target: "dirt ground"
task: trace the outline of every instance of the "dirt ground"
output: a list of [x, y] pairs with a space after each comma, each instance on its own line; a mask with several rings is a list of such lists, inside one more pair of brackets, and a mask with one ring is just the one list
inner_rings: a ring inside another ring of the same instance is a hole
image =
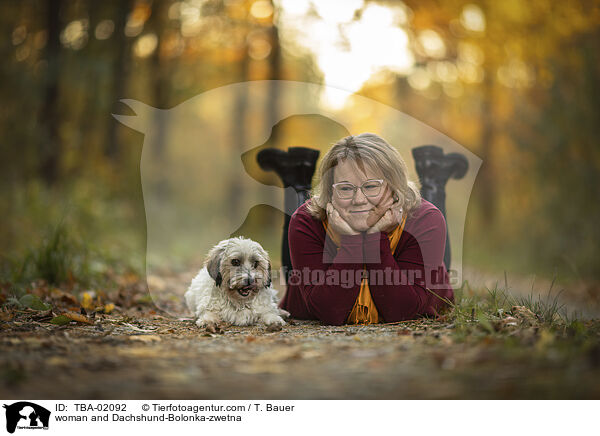
[[393, 325], [332, 327], [306, 321], [287, 326], [280, 332], [268, 333], [261, 327], [231, 327], [222, 334], [210, 334], [199, 330], [191, 320], [171, 319], [158, 315], [139, 317], [107, 316], [93, 325], [56, 326], [33, 321], [4, 325], [0, 342], [1, 381], [0, 397], [8, 399], [26, 398], [51, 399], [401, 399], [417, 398], [438, 399], [469, 398], [600, 398], [600, 350], [574, 355], [540, 349], [538, 338], [523, 350], [510, 350], [499, 340], [455, 342], [451, 334], [453, 326], [433, 321], [410, 322]]
[[[278, 332], [267, 332], [263, 326], [227, 328], [222, 334], [212, 334], [198, 328], [190, 318], [170, 314], [184, 312], [179, 295], [159, 300], [160, 311], [137, 284], [124, 284], [119, 294], [105, 297], [118, 303], [111, 313], [86, 314], [86, 321], [54, 326], [48, 319], [58, 313], [62, 301], [71, 301], [72, 296], [42, 289], [36, 292], [54, 305], [51, 314], [27, 309], [0, 313], [0, 398], [11, 399], [412, 399], [447, 399], [600, 398], [600, 348], [598, 341], [580, 340], [576, 334], [556, 334], [537, 326], [524, 326], [497, 333], [455, 325], [451, 318], [362, 326], [324, 326], [314, 321], [293, 321]], [[158, 287], [168, 292], [186, 277], [159, 280]]]

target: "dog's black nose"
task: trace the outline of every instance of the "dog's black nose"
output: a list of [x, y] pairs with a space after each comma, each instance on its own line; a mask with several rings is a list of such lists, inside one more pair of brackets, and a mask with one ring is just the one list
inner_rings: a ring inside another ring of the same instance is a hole
[[245, 280], [245, 285], [248, 286], [254, 283], [255, 279], [253, 276], [247, 276]]

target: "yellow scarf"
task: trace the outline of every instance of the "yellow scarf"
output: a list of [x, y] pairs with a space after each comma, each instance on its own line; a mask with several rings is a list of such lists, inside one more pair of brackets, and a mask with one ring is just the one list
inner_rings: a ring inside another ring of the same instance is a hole
[[[352, 310], [346, 322], [349, 324], [371, 324], [380, 322], [380, 318], [378, 312], [371, 295], [366, 276], [362, 280], [359, 294], [356, 300]], [[400, 225], [387, 234], [390, 241], [390, 248], [392, 253], [394, 253], [403, 231], [406, 219], [406, 215], [405, 214]], [[340, 240], [338, 235], [328, 225], [327, 218], [322, 221], [325, 229], [330, 238], [339, 250]], [[364, 267], [366, 271], [366, 264]]]

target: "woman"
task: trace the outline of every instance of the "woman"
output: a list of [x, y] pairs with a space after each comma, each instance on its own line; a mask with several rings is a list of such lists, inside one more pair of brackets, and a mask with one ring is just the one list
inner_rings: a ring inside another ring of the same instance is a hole
[[453, 293], [443, 261], [446, 235], [446, 224], [442, 213], [429, 202], [421, 198], [414, 184], [408, 181], [406, 165], [397, 151], [382, 138], [372, 133], [364, 133], [359, 135], [346, 137], [334, 144], [324, 157], [319, 169], [318, 179], [311, 199], [297, 209], [289, 223], [289, 245], [293, 269], [288, 279], [288, 289], [280, 305], [296, 319], [318, 319], [327, 324], [392, 322], [414, 318], [420, 315], [436, 315], [453, 300]]

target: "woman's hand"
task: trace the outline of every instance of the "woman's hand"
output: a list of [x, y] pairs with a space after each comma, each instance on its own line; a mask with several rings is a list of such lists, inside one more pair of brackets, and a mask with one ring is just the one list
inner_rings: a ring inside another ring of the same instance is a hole
[[385, 232], [389, 232], [399, 225], [402, 219], [402, 210], [399, 208], [393, 207], [388, 209], [380, 219], [380, 220], [367, 230], [367, 233]]
[[367, 224], [369, 228], [366, 233], [387, 232], [392, 230], [401, 222], [402, 216], [402, 210], [398, 204], [398, 200], [394, 200], [392, 192], [386, 186], [386, 192], [376, 207], [371, 211], [367, 220]]
[[331, 203], [328, 203], [326, 207], [327, 216], [328, 220], [328, 224], [331, 226], [335, 233], [342, 235], [356, 235], [360, 233], [354, 231], [350, 225], [341, 217], [339, 213]]

